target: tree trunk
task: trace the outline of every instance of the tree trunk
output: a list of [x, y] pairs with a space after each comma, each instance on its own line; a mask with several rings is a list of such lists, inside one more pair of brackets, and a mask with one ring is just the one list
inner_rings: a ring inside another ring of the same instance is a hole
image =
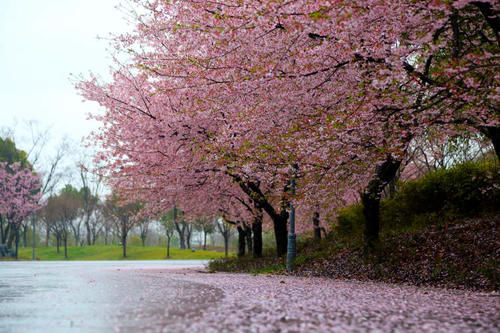
[[8, 233], [7, 234], [7, 247], [12, 250], [12, 246], [15, 240], [16, 232], [16, 227], [14, 224], [10, 223], [7, 229]]
[[252, 231], [251, 227], [245, 224], [244, 227], [245, 234], [247, 247], [248, 251], [248, 254], [253, 253], [253, 246], [252, 235]]
[[5, 242], [3, 226], [3, 218], [0, 214], [0, 244], [6, 243]]
[[319, 212], [317, 211], [315, 211], [312, 219], [314, 230], [314, 239], [317, 240], [321, 240], [321, 230], [320, 225]]
[[186, 249], [185, 238], [184, 233], [185, 235], [185, 226], [183, 225], [181, 229], [180, 223], [176, 222], [174, 224], [176, 228], [176, 230], [179, 236], [180, 249]]
[[228, 256], [228, 249], [229, 235], [229, 231], [226, 231], [224, 235], [223, 234], [224, 238], [225, 253], [225, 257], [227, 260]]
[[394, 160], [390, 155], [382, 164], [376, 167], [375, 176], [370, 182], [368, 186], [361, 195], [361, 198], [363, 206], [363, 212], [365, 219], [365, 244], [369, 250], [373, 250], [379, 241], [380, 221], [380, 201], [382, 192], [384, 188], [396, 175], [401, 163], [401, 160]]
[[15, 231], [16, 236], [15, 237], [15, 256], [16, 260], [18, 260], [18, 256], [19, 240], [19, 226], [16, 226]]
[[[269, 216], [273, 222], [276, 241], [277, 254], [279, 258], [285, 255], [287, 251], [287, 238], [288, 240], [287, 224], [288, 216], [286, 200], [284, 197], [281, 203], [281, 212], [278, 214], [271, 203], [266, 198], [260, 189], [260, 186], [258, 182], [244, 181], [240, 176], [233, 174], [229, 174], [240, 186], [241, 189], [254, 201], [254, 205], [265, 211]], [[285, 193], [288, 189], [288, 186], [285, 186]]]
[[481, 130], [491, 141], [498, 159], [500, 160], [500, 127], [482, 127]]
[[186, 244], [188, 249], [191, 249], [191, 243], [192, 229], [192, 225], [190, 224], [185, 224], [186, 232], [185, 234], [186, 238]]
[[283, 209], [277, 218], [273, 220], [274, 224], [274, 230], [277, 249], [276, 247], [278, 257], [282, 257], [286, 255], [287, 251], [287, 235], [288, 237], [287, 225], [288, 217], [289, 215], [287, 211]]
[[127, 256], [127, 246], [126, 242], [127, 242], [126, 236], [122, 236], [122, 241], [123, 253], [123, 257], [126, 258]]
[[64, 251], [65, 259], [68, 259], [67, 250], [67, 235], [64, 235]]
[[208, 232], [204, 231], [204, 237], [203, 250], [206, 250], [207, 234], [207, 233]]
[[245, 246], [246, 248], [245, 240], [246, 238], [245, 231], [241, 226], [237, 226], [238, 236], [238, 251], [237, 256], [239, 257], [243, 257], [245, 254]]
[[92, 243], [91, 242], [91, 230], [89, 220], [90, 220], [90, 216], [88, 216], [88, 211], [87, 214], [85, 224], [87, 231], [87, 244], [89, 247]]
[[126, 250], [127, 246], [127, 234], [126, 225], [122, 223], [122, 229], [121, 238], [123, 250], [123, 257], [126, 258], [127, 256]]
[[262, 257], [263, 244], [262, 237], [262, 214], [260, 214], [260, 219], [258, 215], [254, 220], [252, 224], [253, 242], [253, 256], [254, 258], [258, 258]]
[[171, 257], [170, 256], [170, 251], [169, 253], [170, 249], [170, 238], [171, 237], [167, 236], [167, 258]]

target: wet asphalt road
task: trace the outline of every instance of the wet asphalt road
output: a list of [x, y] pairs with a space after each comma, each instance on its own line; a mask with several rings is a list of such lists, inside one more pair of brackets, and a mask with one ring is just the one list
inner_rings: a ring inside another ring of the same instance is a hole
[[184, 317], [196, 316], [223, 296], [219, 290], [195, 283], [182, 281], [178, 279], [165, 279], [165, 274], [158, 274], [163, 268], [183, 270], [185, 267], [202, 268], [205, 261], [193, 261], [129, 261], [31, 262], [0, 262], [0, 332], [65, 332], [69, 331], [100, 332], [126, 331], [130, 332], [147, 331], [155, 331], [169, 323], [164, 321], [180, 320]]

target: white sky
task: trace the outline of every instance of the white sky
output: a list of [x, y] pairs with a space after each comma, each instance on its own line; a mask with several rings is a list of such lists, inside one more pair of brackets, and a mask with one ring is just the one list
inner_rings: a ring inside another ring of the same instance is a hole
[[[114, 7], [119, 4], [119, 0], [0, 0], [0, 126], [12, 126], [17, 122], [16, 131], [23, 131], [23, 121], [36, 120], [41, 128], [51, 127], [51, 143], [55, 146], [61, 137], [66, 135], [78, 143], [95, 128], [96, 124], [86, 119], [86, 113], [98, 110], [97, 104], [88, 102], [83, 103], [70, 81], [70, 74], [86, 74], [90, 71], [99, 74], [107, 74], [111, 61], [106, 50], [108, 43], [104, 40], [97, 40], [97, 36], [106, 37], [112, 32], [119, 33], [128, 29], [123, 13]], [[18, 147], [25, 149], [19, 141]], [[16, 132], [16, 136], [24, 134]]]

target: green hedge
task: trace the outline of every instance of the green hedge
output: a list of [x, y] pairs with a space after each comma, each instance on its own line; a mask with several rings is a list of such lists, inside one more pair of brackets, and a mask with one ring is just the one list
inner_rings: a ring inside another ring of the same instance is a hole
[[[483, 162], [467, 162], [446, 170], [442, 169], [432, 172], [417, 180], [401, 183], [399, 191], [394, 198], [383, 200], [381, 204], [381, 230], [384, 234], [427, 225], [439, 223], [457, 217], [479, 216], [485, 214], [497, 212], [500, 210], [500, 168], [498, 162], [495, 160]], [[362, 211], [362, 205], [356, 204], [347, 207], [339, 211], [336, 230], [340, 235], [349, 236], [362, 235], [364, 228], [364, 219]]]

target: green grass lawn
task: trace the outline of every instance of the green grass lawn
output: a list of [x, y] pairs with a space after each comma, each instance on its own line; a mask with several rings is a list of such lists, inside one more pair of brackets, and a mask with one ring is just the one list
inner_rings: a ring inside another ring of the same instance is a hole
[[[162, 247], [153, 247], [131, 246], [127, 246], [127, 258], [122, 258], [123, 251], [121, 246], [115, 245], [100, 246], [96, 245], [94, 246], [85, 246], [81, 247], [75, 246], [68, 247], [68, 260], [145, 260], [166, 259], [166, 248]], [[198, 260], [220, 258], [224, 257], [224, 253], [213, 251], [196, 250], [194, 253], [190, 250], [182, 250], [175, 248], [170, 248], [170, 259], [200, 259]], [[64, 248], [60, 247], [60, 253], [56, 253], [56, 247], [41, 247], [36, 249], [36, 256], [43, 260], [65, 260], [64, 255]], [[31, 260], [32, 256], [32, 248], [19, 248], [19, 260]]]

